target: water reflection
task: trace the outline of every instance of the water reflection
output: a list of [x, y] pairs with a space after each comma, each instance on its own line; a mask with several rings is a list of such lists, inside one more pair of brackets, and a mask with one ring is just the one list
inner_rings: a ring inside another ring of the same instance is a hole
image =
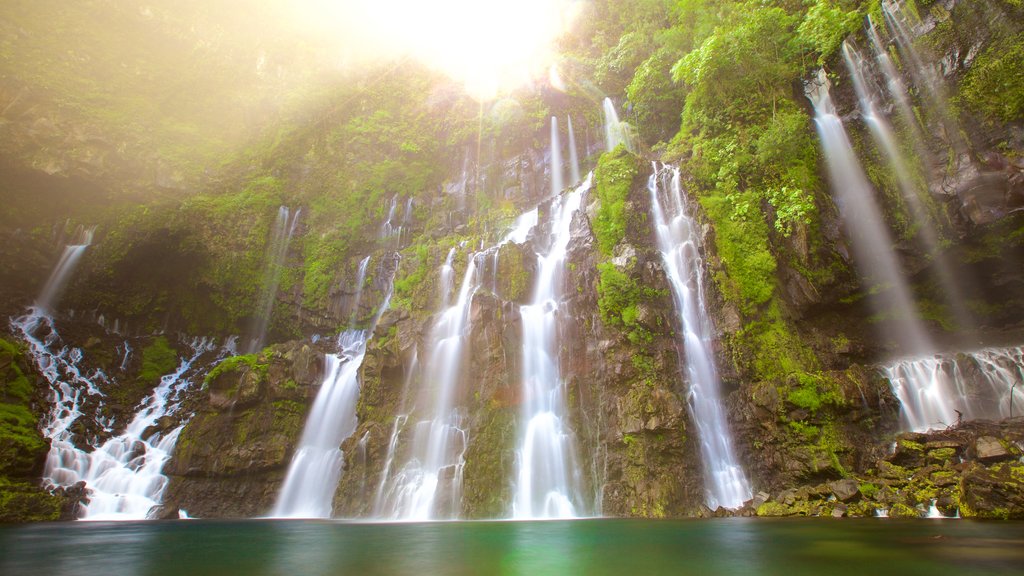
[[664, 574], [685, 575], [734, 574], [770, 576], [893, 574], [906, 575], [954, 573], [986, 575], [1018, 573], [1024, 564], [1024, 522], [942, 522], [883, 520], [794, 520], [730, 519], [703, 521], [656, 521], [599, 519], [578, 521], [522, 522], [459, 522], [385, 524], [282, 520], [154, 522], [37, 525], [0, 528], [0, 574], [113, 575], [165, 576], [170, 574], [271, 576], [284, 575], [517, 575], [576, 574], [599, 575]]

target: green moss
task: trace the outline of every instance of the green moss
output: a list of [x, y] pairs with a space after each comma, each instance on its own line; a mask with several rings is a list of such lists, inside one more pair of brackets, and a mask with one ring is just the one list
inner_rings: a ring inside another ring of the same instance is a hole
[[1024, 76], [1020, 73], [1024, 68], [1024, 33], [1012, 37], [996, 41], [977, 57], [960, 85], [960, 97], [972, 108], [984, 114], [990, 122], [1010, 122], [1024, 120]]
[[862, 496], [866, 499], [871, 500], [878, 494], [879, 488], [876, 484], [870, 483], [859, 483], [859, 490]]
[[148, 346], [142, 350], [142, 365], [137, 379], [148, 385], [156, 384], [161, 377], [172, 372], [176, 367], [178, 363], [177, 353], [170, 345], [166, 337], [159, 336]]
[[769, 248], [767, 224], [760, 218], [736, 218], [733, 213], [736, 201], [745, 199], [756, 202], [751, 193], [738, 193], [734, 197], [716, 196], [701, 197], [701, 203], [715, 227], [715, 243], [716, 251], [725, 269], [714, 276], [723, 295], [730, 301], [739, 306], [744, 313], [751, 313], [771, 299], [775, 290], [776, 261]]
[[52, 495], [31, 484], [24, 482], [12, 482], [0, 476], [0, 523], [20, 523], [58, 520], [61, 512], [62, 500], [58, 497]]
[[208, 373], [204, 379], [204, 385], [208, 385], [222, 375], [237, 372], [241, 372], [246, 369], [254, 371], [262, 377], [266, 376], [268, 369], [268, 364], [259, 362], [257, 354], [249, 354], [230, 357], [223, 360]]
[[889, 518], [918, 518], [922, 515], [917, 509], [902, 503], [895, 503], [889, 510]]
[[624, 238], [627, 225], [626, 201], [633, 186], [640, 173], [639, 159], [628, 151], [621, 143], [617, 148], [601, 156], [595, 171], [595, 183], [596, 193], [600, 203], [593, 225], [593, 230], [600, 251], [606, 256], [610, 256], [614, 248]]
[[756, 509], [757, 516], [764, 517], [781, 517], [793, 515], [791, 509], [784, 504], [778, 502], [770, 501], [764, 503]]

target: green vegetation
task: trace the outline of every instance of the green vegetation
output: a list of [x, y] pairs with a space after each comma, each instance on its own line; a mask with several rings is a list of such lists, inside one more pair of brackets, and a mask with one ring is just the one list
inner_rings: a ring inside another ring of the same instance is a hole
[[43, 438], [37, 427], [41, 416], [35, 405], [35, 387], [30, 377], [29, 365], [23, 350], [15, 344], [0, 337], [0, 523], [55, 520], [60, 516], [61, 500], [41, 490], [37, 485], [45, 457], [49, 449], [49, 442]]
[[600, 280], [598, 287], [598, 305], [602, 320], [609, 325], [624, 328], [630, 341], [636, 344], [649, 343], [653, 337], [650, 331], [640, 323], [640, 308], [646, 301], [664, 296], [663, 292], [639, 284], [635, 278], [619, 269], [610, 261], [598, 265]]
[[629, 194], [640, 174], [640, 160], [626, 149], [624, 145], [620, 145], [616, 149], [601, 156], [595, 171], [596, 193], [601, 203], [592, 227], [600, 250], [606, 256], [610, 256], [614, 248], [625, 236], [628, 219], [633, 216], [627, 213], [626, 202]]
[[172, 372], [178, 364], [177, 352], [171, 347], [166, 337], [160, 335], [148, 346], [142, 350], [142, 365], [137, 379], [148, 385], [155, 385], [161, 377]]
[[259, 358], [257, 354], [249, 354], [230, 357], [225, 359], [215, 366], [204, 378], [204, 385], [208, 385], [223, 375], [234, 373], [239, 373], [248, 370], [254, 372], [262, 377], [266, 376], [269, 364], [259, 362]]
[[1024, 120], [1024, 80], [1021, 73], [1024, 68], [1024, 34], [1019, 34], [1004, 41], [993, 43], [975, 61], [960, 86], [960, 96], [970, 107], [983, 113], [991, 121], [1011, 122]]

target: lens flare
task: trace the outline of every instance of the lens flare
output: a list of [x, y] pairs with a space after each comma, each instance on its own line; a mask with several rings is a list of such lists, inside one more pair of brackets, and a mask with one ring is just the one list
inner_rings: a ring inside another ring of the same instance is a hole
[[419, 0], [306, 0], [302, 6], [305, 18], [324, 30], [332, 30], [350, 56], [354, 51], [365, 57], [410, 56], [464, 84], [468, 93], [482, 101], [545, 76], [554, 59], [554, 41], [568, 30], [579, 11], [580, 0], [437, 0], [429, 3]]

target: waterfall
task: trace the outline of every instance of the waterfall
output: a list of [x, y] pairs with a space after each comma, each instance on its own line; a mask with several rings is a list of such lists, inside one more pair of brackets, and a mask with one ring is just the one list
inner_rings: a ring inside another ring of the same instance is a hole
[[910, 209], [910, 214], [917, 225], [919, 236], [926, 251], [933, 256], [933, 265], [947, 301], [954, 313], [960, 328], [965, 330], [974, 323], [964, 305], [965, 299], [956, 277], [940, 252], [941, 248], [938, 235], [930, 217], [918, 194], [918, 187], [914, 182], [910, 170], [904, 161], [891, 128], [884, 116], [877, 111], [878, 91], [869, 85], [868, 77], [865, 73], [865, 62], [845, 40], [841, 46], [847, 68], [851, 75], [863, 117], [876, 144], [882, 153], [896, 178], [900, 190]]
[[630, 136], [629, 126], [624, 122], [620, 121], [613, 103], [610, 98], [606, 97], [603, 101], [604, 124], [606, 151], [610, 151], [620, 144], [625, 144], [630, 151], [634, 151]]
[[298, 447], [293, 457], [272, 515], [276, 517], [309, 518], [327, 518], [331, 516], [333, 496], [341, 477], [344, 459], [340, 444], [354, 433], [357, 426], [356, 407], [359, 394], [358, 371], [364, 358], [368, 333], [360, 330], [346, 330], [338, 339], [340, 354], [325, 354], [325, 370], [319, 391], [312, 407]]
[[[409, 520], [456, 518], [460, 512], [462, 475], [468, 443], [464, 411], [458, 404], [463, 362], [466, 357], [470, 305], [480, 283], [475, 254], [471, 254], [455, 303], [442, 309], [436, 319], [428, 343], [429, 353], [417, 406], [426, 410], [427, 419], [414, 421], [411, 432], [412, 438], [401, 466], [384, 479], [374, 507], [379, 515], [387, 518]], [[404, 420], [401, 425], [396, 421], [395, 434], [401, 433], [408, 425]]]
[[872, 50], [886, 80], [889, 93], [895, 101], [905, 127], [913, 133], [917, 147], [924, 149], [921, 145], [921, 128], [910, 104], [907, 90], [878, 33], [873, 21], [868, 15], [868, 26], [867, 30], [872, 46]]
[[738, 508], [753, 495], [744, 471], [735, 457], [731, 432], [720, 400], [720, 382], [714, 355], [714, 329], [704, 301], [701, 241], [683, 198], [679, 169], [658, 168], [655, 164], [648, 183], [657, 244], [672, 291], [675, 306], [680, 318], [680, 331], [686, 364], [686, 375], [689, 383], [688, 404], [698, 432], [703, 460], [707, 506], [713, 510], [719, 507]]
[[550, 158], [551, 180], [551, 191], [552, 195], [558, 194], [564, 189], [563, 170], [563, 165], [561, 151], [560, 136], [558, 130], [558, 122], [556, 117], [552, 116], [551, 119], [550, 140], [551, 152]]
[[530, 304], [520, 306], [523, 331], [522, 368], [522, 409], [518, 448], [516, 454], [517, 473], [512, 516], [520, 519], [541, 518], [572, 518], [579, 514], [583, 506], [573, 432], [569, 427], [565, 387], [560, 368], [559, 310], [562, 305], [563, 275], [573, 216], [580, 207], [583, 194], [590, 188], [592, 176], [578, 187], [553, 201], [550, 217], [552, 242], [546, 254], [537, 254], [538, 262], [536, 279]]
[[901, 359], [882, 368], [902, 406], [902, 414], [908, 429], [921, 432], [956, 424], [961, 416], [965, 420], [982, 418], [995, 419], [1024, 415], [1024, 346], [1004, 348], [987, 348], [972, 352]]
[[350, 329], [354, 327], [357, 321], [361, 302], [362, 294], [366, 278], [366, 274], [371, 257], [369, 255], [359, 262], [357, 271], [356, 288], [356, 292], [353, 298], [351, 309], [349, 324]]
[[883, 290], [872, 298], [879, 312], [893, 316], [887, 324], [891, 329], [898, 348], [913, 354], [929, 353], [932, 349], [932, 345], [917, 314], [917, 308], [893, 250], [894, 243], [873, 195], [873, 191], [859, 163], [829, 94], [829, 82], [824, 71], [820, 69], [817, 81], [809, 83], [807, 93], [815, 108], [815, 119], [828, 169], [831, 187], [834, 192], [846, 230], [855, 254], [855, 260], [862, 273], [871, 283], [880, 285]]
[[288, 207], [282, 205], [278, 211], [267, 252], [267, 263], [264, 271], [261, 296], [251, 328], [249, 343], [245, 348], [248, 353], [253, 353], [263, 348], [265, 344], [266, 335], [283, 269], [284, 261], [287, 255], [290, 242], [294, 234], [301, 213], [301, 209], [296, 210], [292, 216]]
[[579, 183], [581, 178], [576, 140], [571, 116], [567, 116], [568, 139], [569, 149], [571, 186]]
[[[83, 357], [80, 350], [64, 346], [51, 318], [37, 308], [26, 315], [13, 320], [12, 327], [25, 339], [36, 365], [50, 385], [52, 407], [42, 427], [43, 435], [51, 441], [43, 477], [44, 484], [68, 487], [85, 480], [89, 491], [90, 502], [85, 508], [84, 520], [144, 520], [152, 508], [160, 504], [168, 481], [161, 471], [172, 452], [184, 424], [179, 424], [172, 431], [154, 428], [161, 419], [179, 413], [184, 393], [199, 376], [190, 368], [203, 355], [216, 349], [209, 340], [197, 339], [190, 343], [190, 354], [182, 358], [175, 371], [162, 377], [160, 383], [142, 403], [124, 431], [90, 451], [74, 445], [74, 423], [83, 416], [82, 407], [87, 396], [103, 397], [98, 385], [113, 384], [101, 370], [85, 375], [79, 365]], [[113, 423], [100, 422], [108, 432]]]
[[340, 448], [341, 444], [355, 432], [358, 422], [356, 411], [360, 388], [358, 373], [366, 354], [366, 345], [382, 315], [389, 308], [394, 279], [392, 275], [388, 289], [369, 328], [365, 331], [350, 329], [340, 333], [337, 342], [339, 354], [326, 354], [324, 376], [304, 427], [302, 436], [294, 454], [272, 514], [275, 517], [298, 518], [330, 518], [333, 507], [333, 497], [343, 472], [344, 454]]
[[504, 238], [500, 244], [510, 242], [517, 244], [521, 244], [525, 243], [529, 234], [538, 223], [539, 219], [539, 211], [537, 207], [522, 214], [516, 218], [512, 229]]
[[87, 248], [92, 243], [95, 227], [89, 228], [79, 228], [77, 242], [66, 246], [57, 264], [51, 273], [34, 305], [43, 312], [51, 313], [68, 282], [73, 271]]
[[441, 309], [448, 307], [450, 303], [451, 293], [454, 287], [454, 259], [457, 249], [453, 246], [449, 251], [441, 268], [439, 291]]

